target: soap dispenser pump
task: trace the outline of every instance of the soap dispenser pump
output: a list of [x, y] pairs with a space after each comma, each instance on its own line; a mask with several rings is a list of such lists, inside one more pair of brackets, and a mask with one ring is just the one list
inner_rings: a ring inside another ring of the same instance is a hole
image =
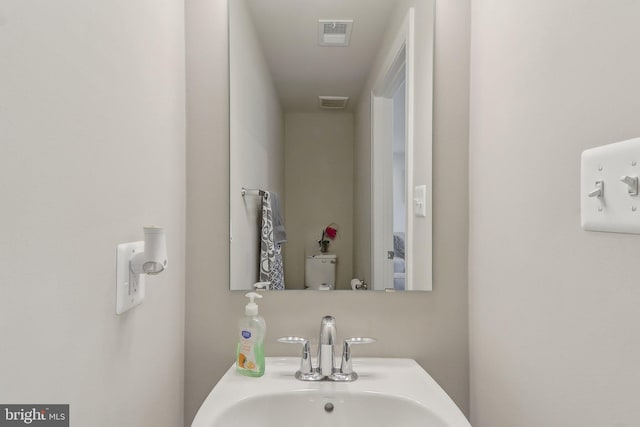
[[259, 315], [258, 306], [254, 301], [255, 298], [262, 298], [262, 295], [255, 292], [250, 292], [244, 295], [249, 298], [250, 302], [245, 307], [245, 316], [239, 320], [239, 332], [238, 339], [236, 365], [236, 370], [243, 375], [255, 377], [263, 376], [265, 369], [264, 340], [266, 333], [266, 323], [263, 317]]

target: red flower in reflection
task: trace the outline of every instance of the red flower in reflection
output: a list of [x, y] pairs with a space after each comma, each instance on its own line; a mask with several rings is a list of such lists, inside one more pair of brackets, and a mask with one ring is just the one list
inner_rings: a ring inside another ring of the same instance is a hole
[[332, 240], [337, 236], [337, 229], [333, 227], [329, 226], [327, 227], [326, 227], [324, 232], [327, 237]]
[[338, 232], [338, 224], [332, 223], [324, 228], [322, 232], [322, 236], [318, 243], [320, 246], [322, 252], [327, 252], [330, 241], [336, 239]]

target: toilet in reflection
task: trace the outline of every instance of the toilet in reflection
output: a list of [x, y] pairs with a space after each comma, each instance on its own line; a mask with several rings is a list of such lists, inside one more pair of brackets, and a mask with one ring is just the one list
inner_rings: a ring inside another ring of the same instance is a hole
[[334, 254], [320, 254], [316, 255], [307, 256], [305, 264], [305, 289], [314, 290], [331, 290], [335, 289], [336, 274], [337, 256]]

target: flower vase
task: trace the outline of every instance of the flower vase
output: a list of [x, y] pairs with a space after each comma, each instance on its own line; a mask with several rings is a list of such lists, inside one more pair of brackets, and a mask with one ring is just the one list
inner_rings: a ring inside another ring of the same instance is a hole
[[320, 246], [321, 252], [323, 253], [327, 253], [328, 251], [329, 243], [327, 242], [322, 242]]

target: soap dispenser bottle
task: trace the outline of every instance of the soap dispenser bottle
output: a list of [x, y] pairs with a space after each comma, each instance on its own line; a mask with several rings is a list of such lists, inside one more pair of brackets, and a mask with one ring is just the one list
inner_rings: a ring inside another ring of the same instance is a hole
[[255, 298], [262, 298], [262, 295], [255, 292], [250, 292], [245, 295], [251, 300], [245, 307], [245, 316], [239, 320], [239, 328], [236, 364], [236, 370], [241, 374], [246, 376], [259, 377], [263, 375], [265, 370], [264, 341], [266, 333], [266, 323], [263, 317], [258, 314], [258, 306], [254, 301]]

